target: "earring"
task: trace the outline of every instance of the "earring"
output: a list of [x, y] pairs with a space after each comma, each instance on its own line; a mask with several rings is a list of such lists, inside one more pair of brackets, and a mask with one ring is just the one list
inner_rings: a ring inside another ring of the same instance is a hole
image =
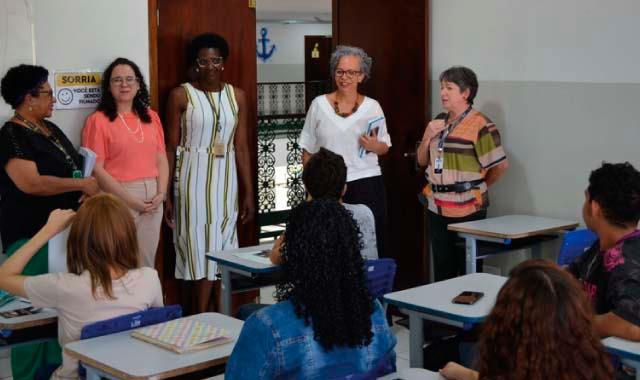
[[195, 68], [195, 71], [198, 72], [201, 70], [199, 68]]
[[32, 112], [33, 109], [32, 106], [29, 106], [28, 109], [29, 112]]
[[224, 71], [225, 68], [223, 67], [222, 66], [221, 71]]

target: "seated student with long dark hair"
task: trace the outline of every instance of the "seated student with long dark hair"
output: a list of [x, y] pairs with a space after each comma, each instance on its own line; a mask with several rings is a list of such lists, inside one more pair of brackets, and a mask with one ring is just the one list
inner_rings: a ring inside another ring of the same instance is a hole
[[[77, 213], [71, 210], [53, 210], [47, 222], [30, 240], [0, 266], [0, 289], [15, 295], [29, 298], [34, 307], [50, 307], [58, 310], [58, 336], [61, 345], [80, 339], [81, 330], [87, 324], [146, 309], [150, 307], [163, 305], [162, 290], [156, 269], [140, 266], [135, 225], [128, 207], [119, 199], [111, 195], [101, 194], [85, 200]], [[32, 276], [20, 275], [23, 269], [36, 252], [54, 236], [66, 228], [72, 222], [67, 245], [67, 264], [69, 273], [55, 273]], [[76, 360], [63, 353], [63, 364], [53, 374], [52, 379], [76, 379], [78, 364]]]
[[578, 282], [568, 273], [548, 260], [529, 260], [515, 267], [510, 273], [510, 277], [498, 294], [495, 306], [482, 327], [478, 345], [477, 372], [450, 361], [440, 372], [446, 379], [455, 380], [603, 380], [612, 379], [612, 369], [599, 337], [593, 325], [594, 316], [591, 307]]
[[286, 238], [282, 246], [283, 281], [276, 286], [278, 303], [255, 312], [246, 322], [227, 365], [225, 376], [226, 380], [243, 379], [323, 379], [342, 378], [347, 375], [366, 373], [380, 376], [395, 370], [395, 337], [388, 327], [384, 312], [379, 302], [371, 297], [365, 283], [364, 261], [360, 253], [359, 230], [349, 212], [336, 201], [313, 200], [301, 204], [292, 210], [286, 229]]

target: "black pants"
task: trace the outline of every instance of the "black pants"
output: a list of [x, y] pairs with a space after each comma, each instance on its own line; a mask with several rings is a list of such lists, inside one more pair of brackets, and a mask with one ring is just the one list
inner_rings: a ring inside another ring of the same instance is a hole
[[[482, 210], [468, 216], [459, 218], [445, 217], [428, 211], [429, 229], [429, 233], [432, 250], [433, 262], [434, 281], [440, 281], [456, 277], [466, 273], [465, 256], [465, 249], [461, 247], [456, 247], [456, 240], [458, 240], [458, 232], [450, 231], [446, 228], [450, 224], [485, 219], [487, 214], [486, 210]], [[479, 266], [477, 271], [481, 271], [481, 266]]]
[[343, 202], [351, 204], [363, 204], [369, 207], [374, 215], [375, 223], [377, 249], [379, 257], [388, 257], [385, 240], [387, 228], [386, 219], [387, 221], [386, 193], [384, 183], [381, 175], [347, 182], [347, 190], [343, 198]]

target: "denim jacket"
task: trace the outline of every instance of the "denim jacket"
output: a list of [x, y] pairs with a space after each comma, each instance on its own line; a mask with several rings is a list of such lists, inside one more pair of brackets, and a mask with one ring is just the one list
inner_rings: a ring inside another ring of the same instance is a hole
[[[288, 300], [257, 311], [246, 321], [226, 367], [225, 376], [226, 380], [247, 379], [255, 380], [278, 379], [324, 379], [365, 378], [361, 373], [374, 372], [379, 376], [395, 371], [395, 351], [396, 339], [387, 324], [384, 311], [377, 299], [371, 319], [373, 335], [371, 343], [367, 346], [359, 348], [339, 347], [326, 352], [315, 339], [312, 326], [304, 326], [304, 319], [296, 316], [293, 304]], [[351, 374], [360, 374], [350, 378]]]

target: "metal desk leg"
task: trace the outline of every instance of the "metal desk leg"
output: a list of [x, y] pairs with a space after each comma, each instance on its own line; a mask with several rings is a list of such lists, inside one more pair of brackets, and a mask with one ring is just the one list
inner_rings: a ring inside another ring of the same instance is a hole
[[91, 366], [90, 366], [85, 363], [82, 364], [86, 371], [86, 380], [100, 380], [104, 378], [112, 380], [116, 380], [118, 379], [101, 371]]
[[635, 361], [633, 360], [625, 359], [621, 359], [621, 362], [626, 365], [635, 369], [636, 373], [635, 378], [636, 380], [640, 380], [640, 362]]
[[410, 368], [423, 368], [423, 348], [424, 344], [423, 325], [423, 319], [411, 312], [409, 315], [410, 339]]
[[465, 257], [466, 263], [466, 274], [476, 273], [476, 268], [477, 246], [477, 240], [473, 237], [465, 236], [465, 249], [466, 253]]
[[530, 245], [530, 250], [531, 258], [534, 259], [541, 259], [542, 257], [542, 244], [540, 243], [538, 243], [531, 246]]
[[222, 313], [226, 315], [231, 316], [231, 295], [232, 291], [231, 286], [231, 273], [224, 265], [220, 265], [221, 273], [221, 293], [222, 309]]

